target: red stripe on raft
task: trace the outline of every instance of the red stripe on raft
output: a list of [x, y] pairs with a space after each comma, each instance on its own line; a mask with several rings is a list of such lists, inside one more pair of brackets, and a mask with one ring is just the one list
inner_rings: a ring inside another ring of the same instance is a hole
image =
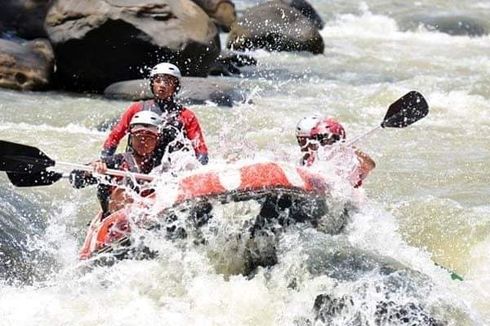
[[179, 194], [176, 200], [176, 203], [184, 201], [190, 199], [198, 197], [208, 196], [223, 193], [227, 191], [222, 185], [220, 181], [217, 173], [213, 172], [203, 174], [193, 175], [185, 178], [180, 182], [179, 187]]
[[284, 172], [280, 166], [274, 163], [262, 163], [244, 167], [240, 168], [241, 176], [241, 184], [239, 189], [243, 191], [257, 190], [270, 188], [278, 186], [283, 186], [288, 188], [292, 188], [292, 186]]

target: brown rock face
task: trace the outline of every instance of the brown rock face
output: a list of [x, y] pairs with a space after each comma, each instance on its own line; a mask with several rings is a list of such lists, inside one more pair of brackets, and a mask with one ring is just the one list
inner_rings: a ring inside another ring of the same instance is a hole
[[310, 20], [310, 22], [314, 24], [318, 29], [322, 29], [324, 26], [324, 22], [322, 18], [321, 17], [311, 5], [308, 1], [304, 0], [279, 0], [282, 2], [296, 9], [301, 12], [304, 16]]
[[0, 87], [21, 90], [41, 90], [47, 88], [49, 85], [54, 63], [54, 56], [53, 51], [48, 41], [43, 39], [39, 39], [28, 42], [21, 43], [0, 39]]
[[317, 55], [323, 53], [324, 47], [323, 39], [314, 24], [299, 11], [280, 1], [270, 1], [248, 9], [232, 27], [227, 44], [228, 49], [241, 50], [261, 48], [271, 51], [307, 51]]
[[198, 5], [214, 20], [216, 24], [223, 28], [224, 30], [229, 31], [230, 27], [236, 20], [236, 15], [235, 6], [233, 2], [229, 0], [191, 0]]
[[46, 17], [46, 29], [55, 51], [57, 63], [57, 79], [59, 84], [65, 88], [77, 90], [102, 91], [105, 87], [114, 82], [145, 77], [149, 68], [160, 62], [168, 61], [178, 65], [184, 75], [205, 76], [211, 64], [220, 53], [220, 46], [217, 28], [205, 13], [199, 7], [189, 0], [83, 0], [55, 0]]

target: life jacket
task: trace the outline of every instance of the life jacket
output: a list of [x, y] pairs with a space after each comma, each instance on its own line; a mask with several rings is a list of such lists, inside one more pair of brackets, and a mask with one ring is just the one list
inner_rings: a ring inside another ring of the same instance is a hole
[[187, 136], [186, 131], [182, 122], [180, 118], [183, 108], [179, 103], [171, 102], [160, 105], [154, 100], [148, 100], [143, 102], [142, 106], [142, 110], [151, 111], [157, 114], [162, 118], [163, 122], [163, 130], [168, 129], [174, 129], [182, 133], [186, 138]]
[[[143, 170], [138, 166], [131, 152], [127, 150], [125, 153], [117, 154], [107, 159], [106, 163], [109, 168], [125, 171], [140, 173], [149, 173], [154, 166], [154, 161]], [[100, 202], [103, 213], [101, 218], [105, 218], [115, 207], [110, 207], [110, 199], [114, 193], [114, 190], [119, 188], [109, 185], [103, 184], [99, 184], [97, 190], [97, 196]], [[145, 182], [138, 179], [136, 184], [130, 184], [131, 188], [144, 197], [155, 191], [152, 189], [147, 189], [141, 190], [139, 183]], [[118, 177], [116, 178], [120, 179], [122, 178]], [[125, 191], [121, 189], [120, 191]]]
[[184, 108], [179, 103], [171, 102], [160, 105], [154, 100], [148, 100], [143, 102], [142, 106], [142, 110], [147, 110], [158, 114], [162, 118], [163, 122], [155, 157], [156, 163], [155, 165], [160, 165], [162, 158], [166, 152], [170, 153], [180, 149], [184, 146], [181, 142], [175, 141], [178, 139], [187, 139], [188, 135], [180, 116]]
[[[331, 160], [339, 169], [337, 173], [346, 177], [354, 188], [362, 187], [362, 176], [361, 163], [358, 158], [354, 153], [347, 152], [341, 153], [343, 152], [331, 153], [335, 155], [328, 155], [321, 158], [321, 160], [329, 161]], [[299, 166], [311, 167], [318, 158], [318, 152], [311, 152], [305, 160], [305, 156], [300, 157]], [[340, 169], [342, 168], [346, 162], [351, 162], [351, 163], [347, 170]], [[351, 161], [355, 162], [353, 165]]]
[[141, 171], [137, 164], [134, 158], [134, 157], [130, 151], [126, 151], [126, 152], [114, 155], [110, 160], [106, 161], [108, 168], [111, 168], [119, 170], [140, 173], [146, 173]]

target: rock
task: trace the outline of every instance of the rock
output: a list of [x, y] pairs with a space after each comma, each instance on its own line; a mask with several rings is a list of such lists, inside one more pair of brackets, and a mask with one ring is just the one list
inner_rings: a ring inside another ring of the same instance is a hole
[[250, 66], [255, 65], [257, 64], [257, 60], [253, 57], [248, 55], [243, 54], [227, 53], [222, 53], [218, 58], [217, 60], [224, 62], [228, 62], [238, 67]]
[[206, 76], [209, 68], [219, 54], [220, 46], [218, 31], [215, 25], [201, 8], [189, 0], [134, 0], [130, 1], [116, 0], [87, 0], [82, 2], [74, 0], [56, 0], [46, 16], [46, 28], [55, 51], [57, 62], [57, 76], [60, 86], [73, 90], [103, 91], [110, 84], [118, 81], [135, 79], [146, 76], [148, 69], [160, 62], [168, 61], [178, 65], [184, 75], [199, 76]]
[[377, 325], [392, 325], [407, 324], [433, 326], [444, 326], [449, 324], [443, 321], [438, 320], [431, 316], [423, 305], [412, 302], [402, 304], [398, 304], [390, 300], [391, 301], [381, 301], [376, 304], [375, 321]]
[[40, 90], [45, 89], [49, 86], [54, 64], [54, 55], [50, 43], [44, 39], [38, 39], [31, 41], [12, 41], [0, 39], [0, 87], [21, 90]]
[[7, 284], [13, 284], [17, 283], [30, 284], [34, 281], [42, 280], [50, 270], [56, 267], [54, 260], [45, 252], [43, 252], [35, 246], [35, 241], [39, 241], [46, 228], [45, 216], [42, 216], [40, 207], [8, 187], [0, 185], [0, 195], [2, 199], [0, 202], [0, 279]]
[[244, 92], [239, 85], [238, 82], [233, 82], [230, 80], [217, 77], [199, 78], [193, 77], [182, 78], [182, 89], [178, 97], [180, 98], [182, 103], [187, 104], [204, 104], [208, 102], [213, 102], [220, 106], [232, 107], [236, 103], [243, 103], [246, 97]]
[[47, 34], [44, 28], [44, 21], [50, 0], [2, 0], [0, 3], [0, 29], [14, 31], [17, 36], [27, 39], [46, 38]]
[[447, 15], [441, 16], [430, 16], [416, 15], [402, 21], [402, 26], [412, 29], [416, 28], [422, 23], [427, 29], [444, 33], [456, 36], [468, 36], [477, 37], [487, 35], [489, 31], [485, 27], [485, 23], [473, 18], [459, 15], [451, 16]]
[[236, 21], [236, 14], [235, 7], [234, 3], [230, 0], [191, 0], [202, 8], [214, 21], [214, 22], [226, 32], [230, 30], [231, 25]]
[[[327, 285], [314, 300], [312, 320], [307, 321], [313, 325], [320, 324], [331, 325], [424, 325], [441, 326], [447, 324], [433, 313], [438, 308], [444, 312], [443, 302], [434, 303], [431, 299], [438, 290], [430, 277], [405, 265], [390, 257], [383, 256], [378, 253], [359, 248], [351, 244], [348, 235], [339, 235], [333, 236], [310, 230], [301, 231], [287, 239], [280, 250], [282, 261], [288, 262], [295, 257], [305, 257], [299, 265], [288, 267], [286, 276], [289, 284], [296, 288], [302, 288], [306, 280], [317, 279], [328, 279]], [[434, 310], [434, 304], [439, 306]]]
[[226, 53], [222, 53], [216, 60], [208, 72], [209, 75], [218, 76], [229, 76], [239, 74], [241, 73], [239, 67], [249, 66], [257, 64], [257, 60], [250, 56], [242, 54]]
[[339, 316], [346, 310], [354, 305], [352, 298], [346, 295], [339, 297], [334, 297], [331, 295], [325, 294], [321, 294], [316, 297], [314, 303], [315, 319], [320, 321], [324, 323], [332, 323], [333, 318]]
[[241, 72], [236, 66], [230, 63], [224, 62], [218, 60], [211, 66], [209, 71], [209, 75], [214, 76], [226, 76], [239, 75]]
[[131, 100], [133, 101], [149, 99], [153, 97], [153, 95], [150, 90], [149, 81], [144, 79], [140, 79], [136, 80], [132, 80], [117, 82], [110, 85], [104, 90], [104, 96], [108, 98], [115, 99]]
[[319, 29], [322, 30], [325, 24], [322, 18], [321, 17], [311, 5], [305, 0], [282, 0], [280, 1], [296, 9], [302, 13], [303, 15], [309, 19], [311, 23]]
[[[221, 106], [233, 106], [235, 102], [243, 102], [245, 97], [237, 83], [233, 83], [232, 81], [214, 77], [203, 78], [195, 77], [183, 77], [181, 81], [182, 89], [178, 95], [178, 97], [183, 104], [204, 104], [208, 102], [213, 102]], [[130, 100], [140, 100], [149, 99], [153, 97], [150, 89], [148, 80], [132, 80], [114, 83], [105, 89], [104, 94], [107, 98], [112, 98]]]
[[[375, 311], [373, 316], [366, 316], [360, 311], [355, 313], [359, 304], [356, 305], [354, 297], [345, 295], [337, 297], [327, 294], [322, 294], [316, 297], [314, 304], [315, 318], [315, 322], [319, 321], [323, 324], [331, 325], [340, 320], [344, 321], [348, 325], [356, 324], [365, 325], [361, 321], [375, 320], [375, 325], [413, 325], [442, 326], [447, 325], [447, 323], [436, 319], [427, 312], [427, 308], [423, 305], [412, 302], [404, 303], [396, 303], [390, 300], [376, 302], [374, 309]], [[364, 314], [371, 309], [362, 309]], [[351, 318], [345, 316], [352, 316]], [[364, 307], [367, 308], [365, 303]]]
[[324, 50], [324, 42], [317, 28], [301, 12], [278, 0], [273, 0], [245, 10], [243, 16], [233, 25], [228, 38], [227, 47], [234, 50], [245, 50], [261, 48], [271, 51], [308, 51], [314, 54], [321, 54]]

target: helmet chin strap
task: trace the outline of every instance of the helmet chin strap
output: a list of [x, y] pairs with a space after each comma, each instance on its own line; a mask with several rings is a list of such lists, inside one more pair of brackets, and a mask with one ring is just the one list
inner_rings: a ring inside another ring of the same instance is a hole
[[131, 152], [133, 151], [132, 147], [131, 143], [132, 145], [132, 137], [130, 133], [129, 132], [128, 136], [126, 148], [126, 151], [131, 151]]

